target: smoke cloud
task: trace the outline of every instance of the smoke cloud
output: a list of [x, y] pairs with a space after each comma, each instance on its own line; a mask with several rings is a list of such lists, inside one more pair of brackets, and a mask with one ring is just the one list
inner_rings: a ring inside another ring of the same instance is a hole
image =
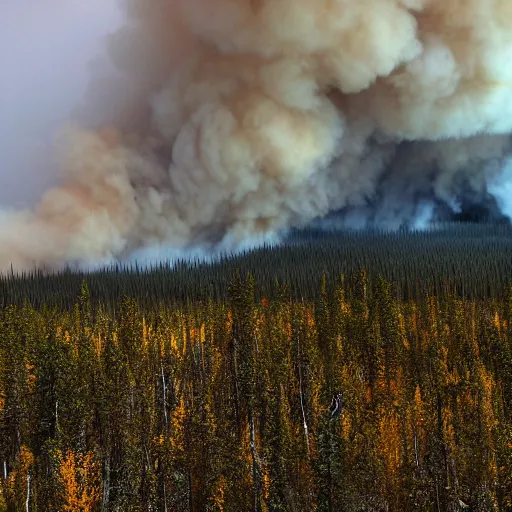
[[58, 267], [70, 262], [105, 262], [158, 246], [182, 249], [209, 247], [234, 249], [256, 240], [271, 239], [288, 227], [305, 225], [334, 211], [348, 225], [425, 225], [440, 210], [458, 212], [467, 205], [482, 205], [512, 215], [511, 185], [512, 79], [512, 3], [508, 0], [212, 0], [124, 0], [126, 23], [107, 38], [107, 58], [95, 60], [87, 93], [56, 142], [58, 185], [45, 191], [35, 209], [2, 211], [0, 227], [0, 269], [40, 265]]

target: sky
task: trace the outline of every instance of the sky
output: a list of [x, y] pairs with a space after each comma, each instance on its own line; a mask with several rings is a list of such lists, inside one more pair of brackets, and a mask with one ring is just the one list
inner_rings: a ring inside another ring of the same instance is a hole
[[53, 135], [69, 117], [70, 111], [82, 98], [88, 82], [88, 62], [102, 53], [103, 41], [106, 34], [114, 29], [121, 17], [115, 0], [1, 0], [0, 9], [0, 206], [5, 207], [20, 207], [34, 203], [45, 188], [56, 179], [55, 171], [49, 168], [37, 170], [38, 166], [51, 166], [50, 147]]

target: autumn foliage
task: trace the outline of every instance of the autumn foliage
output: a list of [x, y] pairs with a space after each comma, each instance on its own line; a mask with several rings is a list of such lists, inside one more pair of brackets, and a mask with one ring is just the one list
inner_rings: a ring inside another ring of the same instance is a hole
[[100, 499], [101, 469], [92, 452], [84, 454], [79, 453], [75, 455], [72, 450], [68, 450], [64, 455], [60, 450], [58, 454], [59, 462], [59, 477], [62, 487], [62, 510], [66, 512], [93, 512]]
[[[0, 310], [0, 511], [117, 511], [369, 511], [507, 511], [512, 509], [512, 300], [508, 297], [480, 300], [464, 298], [448, 287], [439, 295], [420, 294], [416, 300], [402, 301], [391, 282], [359, 271], [350, 277], [320, 281], [315, 300], [294, 300], [288, 286], [277, 283], [272, 297], [257, 298], [253, 276], [236, 273], [231, 281], [228, 300], [190, 302], [149, 311], [134, 299], [125, 298], [113, 312], [93, 304], [86, 283], [75, 305], [68, 310], [9, 305]], [[342, 415], [332, 420], [328, 409], [333, 395], [343, 390]]]

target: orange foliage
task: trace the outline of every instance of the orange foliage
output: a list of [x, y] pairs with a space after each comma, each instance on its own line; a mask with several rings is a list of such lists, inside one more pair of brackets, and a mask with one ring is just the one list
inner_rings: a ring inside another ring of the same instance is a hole
[[147, 350], [148, 342], [148, 336], [150, 335], [151, 331], [151, 327], [148, 328], [145, 318], [144, 316], [142, 319], [142, 345], [144, 350]]
[[227, 484], [226, 478], [222, 475], [219, 480], [215, 488], [215, 490], [211, 499], [214, 505], [214, 510], [220, 512], [224, 512], [225, 495], [225, 491]]
[[418, 427], [424, 424], [424, 407], [425, 405], [422, 398], [421, 393], [420, 387], [418, 384], [416, 387], [414, 399], [414, 404], [415, 422]]
[[35, 370], [35, 365], [27, 362], [26, 361], [25, 365], [27, 372], [27, 385], [30, 392], [33, 392], [35, 389], [36, 380], [36, 376], [34, 372]]
[[103, 351], [103, 340], [101, 335], [100, 333], [97, 335], [92, 335], [91, 337], [91, 341], [96, 355], [99, 360], [101, 356]]
[[386, 464], [388, 471], [393, 474], [396, 473], [401, 461], [401, 433], [399, 417], [396, 413], [392, 412], [383, 416], [379, 423], [380, 451]]
[[265, 467], [264, 471], [263, 472], [262, 487], [263, 495], [264, 499], [268, 499], [270, 495], [270, 488], [271, 482], [270, 473], [268, 467]]
[[171, 449], [175, 452], [180, 452], [184, 450], [185, 432], [185, 424], [187, 412], [183, 396], [182, 395], [179, 405], [173, 410], [171, 418], [171, 424], [173, 435], [171, 438]]
[[100, 499], [100, 492], [101, 478], [99, 462], [95, 460], [94, 455], [90, 452], [84, 454], [78, 453], [76, 456], [73, 451], [68, 450], [65, 456], [59, 451], [59, 459], [60, 465], [59, 472], [59, 476], [62, 487], [63, 511], [68, 512], [89, 512], [94, 510]]

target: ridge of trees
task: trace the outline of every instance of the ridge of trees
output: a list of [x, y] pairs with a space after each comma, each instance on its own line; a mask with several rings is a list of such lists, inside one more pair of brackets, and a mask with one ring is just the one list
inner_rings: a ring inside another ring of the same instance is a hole
[[462, 297], [472, 299], [504, 299], [512, 274], [512, 228], [507, 224], [441, 224], [433, 229], [418, 231], [347, 230], [335, 231], [312, 229], [291, 232], [283, 244], [273, 247], [268, 246], [233, 255], [226, 254], [211, 258], [184, 259], [142, 267], [136, 264], [114, 265], [103, 270], [87, 271], [72, 268], [56, 273], [39, 270], [18, 274], [13, 271], [0, 276], [0, 307], [12, 304], [22, 305], [26, 300], [38, 309], [44, 306], [71, 310], [85, 278], [89, 286], [93, 303], [114, 311], [124, 296], [136, 297], [140, 305], [146, 310], [158, 311], [162, 306], [171, 303], [182, 304], [188, 301], [227, 300], [230, 281], [237, 268], [244, 273], [250, 272], [255, 278], [255, 297], [272, 299], [279, 294], [274, 282], [289, 283], [291, 296], [296, 300], [314, 300], [318, 293], [318, 286], [323, 274], [327, 274], [329, 287], [341, 273], [350, 276], [365, 267], [371, 280], [380, 275], [393, 284], [395, 296], [404, 300], [429, 295], [443, 294], [446, 289], [452, 289]]

